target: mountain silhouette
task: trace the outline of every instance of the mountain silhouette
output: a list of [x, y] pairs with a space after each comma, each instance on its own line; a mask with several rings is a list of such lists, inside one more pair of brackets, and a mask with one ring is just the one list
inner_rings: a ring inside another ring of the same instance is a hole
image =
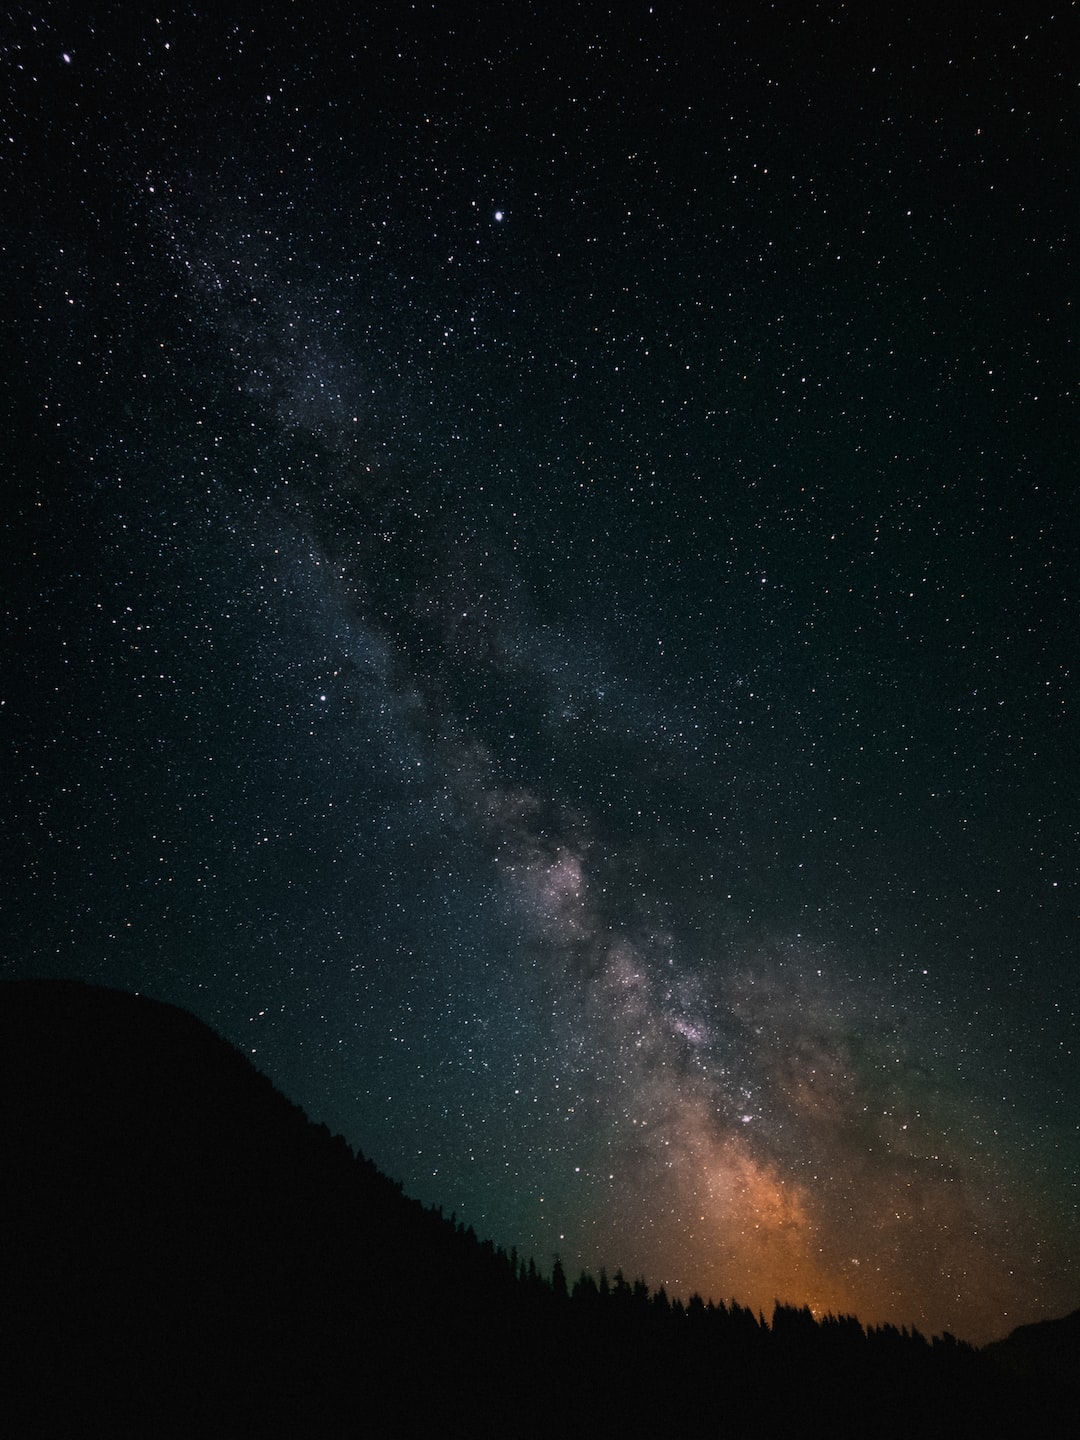
[[1036, 1379], [1058, 1381], [1074, 1387], [1080, 1400], [1080, 1308], [1066, 1317], [1020, 1326], [1003, 1339], [985, 1346], [983, 1351], [1007, 1370]]
[[101, 1414], [112, 1434], [254, 1433], [271, 1422], [280, 1433], [327, 1434], [371, 1401], [409, 1395], [417, 1345], [430, 1380], [460, 1360], [449, 1319], [458, 1278], [447, 1275], [447, 1223], [404, 1198], [397, 1187], [291, 1104], [239, 1052], [182, 1009], [119, 992], [66, 982], [22, 982], [1, 987], [0, 1053], [3, 1072], [4, 1232], [14, 1351], [9, 1353], [27, 1424], [55, 1434], [86, 1433], [86, 1415]]
[[[76, 982], [28, 981], [0, 984], [0, 1072], [3, 1084], [2, 1308], [7, 1376], [0, 1420], [12, 1436], [638, 1435], [668, 1428], [714, 1435], [998, 1435], [1064, 1424], [1077, 1399], [1060, 1366], [1031, 1364], [1030, 1353], [1054, 1353], [1065, 1330], [1010, 1337], [1000, 1363], [949, 1337], [934, 1338], [778, 1305], [769, 1321], [736, 1304], [673, 1301], [639, 1281], [583, 1275], [570, 1285], [557, 1259], [548, 1276], [414, 1200], [324, 1127], [310, 1123], [244, 1056], [193, 1016], [168, 1004]], [[1005, 1361], [1024, 1345], [1028, 1363]], [[1063, 1325], [1075, 1344], [1076, 1316]]]

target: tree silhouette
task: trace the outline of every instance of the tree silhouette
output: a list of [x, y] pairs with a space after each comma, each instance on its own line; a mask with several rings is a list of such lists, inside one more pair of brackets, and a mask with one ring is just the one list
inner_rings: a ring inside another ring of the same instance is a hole
[[552, 1291], [557, 1301], [562, 1302], [569, 1298], [566, 1276], [559, 1256], [555, 1255], [553, 1265], [551, 1281]]

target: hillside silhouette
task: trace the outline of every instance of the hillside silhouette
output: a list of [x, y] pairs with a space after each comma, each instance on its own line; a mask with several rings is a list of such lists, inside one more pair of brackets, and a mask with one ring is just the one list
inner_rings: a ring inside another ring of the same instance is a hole
[[0, 1416], [12, 1436], [643, 1435], [665, 1430], [720, 1436], [1002, 1435], [1066, 1425], [1078, 1397], [1059, 1366], [1037, 1364], [1038, 1341], [1023, 1339], [1027, 1364], [1006, 1364], [957, 1341], [778, 1305], [767, 1319], [738, 1304], [672, 1300], [620, 1275], [569, 1279], [554, 1256], [542, 1270], [418, 1202], [282, 1096], [241, 1054], [193, 1016], [173, 1006], [76, 982], [44, 981], [0, 985], [0, 1060], [3, 1082], [3, 1302], [8, 1382]]
[[1064, 1318], [1039, 1322], [1018, 1327], [1008, 1336], [984, 1347], [984, 1352], [993, 1358], [999, 1365], [1013, 1373], [1040, 1380], [1061, 1382], [1074, 1387], [1080, 1399], [1080, 1308]]

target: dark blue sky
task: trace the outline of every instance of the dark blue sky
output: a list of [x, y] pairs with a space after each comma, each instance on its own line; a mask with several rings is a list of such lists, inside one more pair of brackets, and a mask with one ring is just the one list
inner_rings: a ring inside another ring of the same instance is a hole
[[77, 975], [187, 1005], [242, 1047], [289, 1094], [416, 1193], [520, 1251], [770, 1308], [774, 1297], [983, 1340], [1077, 1305], [1076, 859], [1075, 111], [1061, 18], [980, 19], [943, 5], [892, 20], [825, 3], [787, 20], [756, 5], [387, 6], [346, 17], [260, 7], [74, 17], [61, 5], [17, 14], [4, 39], [4, 408], [9, 437], [4, 692], [10, 790], [3, 895], [12, 975]]

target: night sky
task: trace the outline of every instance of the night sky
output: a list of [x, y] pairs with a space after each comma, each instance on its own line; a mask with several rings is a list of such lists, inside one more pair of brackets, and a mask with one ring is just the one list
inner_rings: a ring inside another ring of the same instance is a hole
[[82, 977], [188, 1006], [244, 1050], [283, 1090], [420, 1198], [539, 1263], [613, 1272], [770, 1311], [774, 1298], [983, 1341], [1080, 1305], [1078, 966], [1076, 155], [1075, 7], [687, 4], [381, 3], [330, 10], [272, 5], [13, 6], [0, 27], [0, 213], [3, 445], [4, 974]]

